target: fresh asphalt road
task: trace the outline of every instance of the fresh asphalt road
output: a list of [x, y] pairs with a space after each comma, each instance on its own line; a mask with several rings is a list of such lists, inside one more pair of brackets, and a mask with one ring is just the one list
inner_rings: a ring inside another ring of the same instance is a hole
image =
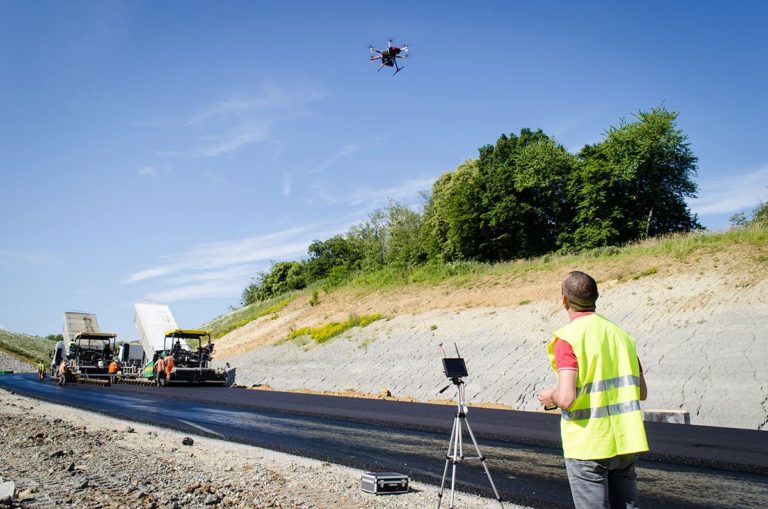
[[[398, 471], [421, 481], [439, 485], [445, 462], [445, 454], [456, 408], [451, 406], [239, 389], [199, 387], [153, 387], [118, 385], [102, 387], [71, 384], [61, 387], [49, 382], [39, 383], [34, 375], [0, 375], [0, 387], [28, 396], [121, 418], [283, 451], [344, 464], [367, 471]], [[645, 455], [637, 467], [642, 507], [717, 507], [728, 508], [765, 507], [768, 503], [768, 436], [765, 432], [712, 427], [646, 423], [652, 454]], [[536, 507], [571, 507], [570, 494], [559, 447], [558, 416], [538, 413], [472, 408], [467, 415], [503, 500]], [[457, 476], [461, 489], [490, 496], [490, 485], [477, 460], [459, 464]], [[474, 446], [465, 433], [464, 454], [475, 455]]]

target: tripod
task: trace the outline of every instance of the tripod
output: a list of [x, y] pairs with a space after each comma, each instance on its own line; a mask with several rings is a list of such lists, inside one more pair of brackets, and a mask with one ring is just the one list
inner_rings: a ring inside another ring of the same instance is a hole
[[[449, 465], [452, 463], [450, 503], [449, 509], [456, 509], [454, 500], [455, 494], [456, 465], [465, 459], [479, 459], [484, 469], [495, 496], [502, 509], [504, 508], [501, 498], [498, 493], [486, 463], [486, 459], [482, 454], [467, 418], [468, 409], [465, 402], [465, 394], [464, 381], [459, 377], [452, 377], [452, 382], [458, 389], [457, 413], [454, 421], [446, 457], [446, 461], [440, 489], [438, 496], [438, 509], [440, 509]], [[463, 453], [463, 425], [465, 425], [478, 455], [465, 457]], [[449, 385], [440, 391], [441, 393], [450, 387]]]

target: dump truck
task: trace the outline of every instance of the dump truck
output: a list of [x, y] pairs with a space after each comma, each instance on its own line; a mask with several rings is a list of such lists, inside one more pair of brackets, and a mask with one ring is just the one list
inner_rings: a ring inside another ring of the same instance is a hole
[[105, 384], [111, 383], [113, 376], [109, 371], [109, 364], [116, 360], [116, 333], [100, 332], [95, 314], [80, 312], [65, 312], [63, 327], [63, 340], [56, 343], [51, 356], [50, 374], [52, 379], [60, 383], [71, 382], [91, 382]]
[[210, 331], [204, 330], [179, 328], [169, 307], [165, 304], [153, 302], [139, 302], [134, 305], [135, 311], [134, 322], [138, 332], [140, 342], [143, 348], [145, 364], [140, 379], [158, 381], [154, 369], [154, 364], [160, 356], [173, 355], [175, 367], [168, 381], [172, 384], [225, 385], [227, 380], [226, 371], [211, 367], [211, 356], [213, 347]]
[[[156, 384], [186, 385], [184, 384], [223, 386], [228, 382], [227, 372], [222, 369], [212, 368], [211, 363], [214, 344], [211, 341], [211, 334], [209, 330], [187, 329], [177, 329], [165, 331], [163, 341], [163, 348], [155, 351], [154, 355], [145, 366], [143, 372], [144, 379], [154, 380]], [[166, 359], [173, 358], [174, 366], [168, 378], [159, 377], [154, 368], [156, 362], [159, 357]]]

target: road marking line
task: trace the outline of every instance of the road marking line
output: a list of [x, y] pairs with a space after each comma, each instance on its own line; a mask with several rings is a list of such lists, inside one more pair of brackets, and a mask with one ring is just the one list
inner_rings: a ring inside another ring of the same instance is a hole
[[205, 427], [192, 422], [181, 419], [177, 419], [177, 420], [191, 426], [203, 431], [216, 435], [219, 437], [224, 438], [224, 435], [212, 430]]

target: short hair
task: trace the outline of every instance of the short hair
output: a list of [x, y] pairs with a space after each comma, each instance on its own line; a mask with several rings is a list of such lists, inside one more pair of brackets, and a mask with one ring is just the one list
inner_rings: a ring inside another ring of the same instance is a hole
[[576, 311], [594, 311], [596, 301], [599, 295], [596, 281], [592, 277], [585, 273], [578, 271], [573, 271], [568, 274], [562, 284], [562, 292], [569, 302], [569, 307]]

